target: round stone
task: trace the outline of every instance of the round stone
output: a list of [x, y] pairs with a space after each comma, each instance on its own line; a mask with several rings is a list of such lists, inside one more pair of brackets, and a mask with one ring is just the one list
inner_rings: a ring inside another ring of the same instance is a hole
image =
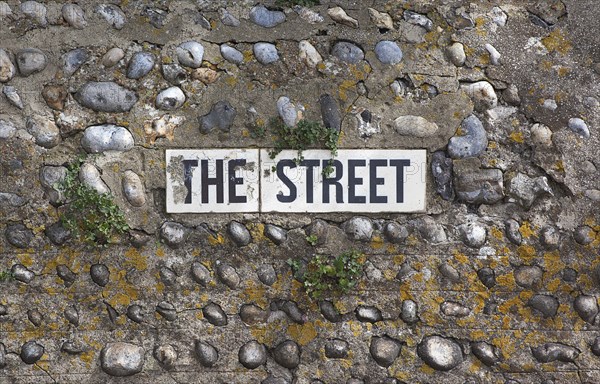
[[342, 225], [343, 228], [346, 233], [351, 239], [359, 241], [370, 241], [373, 233], [373, 225], [372, 221], [368, 218], [364, 217], [353, 217]]
[[90, 268], [90, 275], [93, 281], [98, 285], [102, 287], [106, 286], [110, 279], [110, 272], [107, 266], [103, 264], [93, 264]]
[[119, 85], [113, 82], [88, 82], [80, 88], [74, 96], [78, 103], [97, 112], [126, 112], [130, 110], [137, 101], [137, 97], [134, 92]]
[[299, 56], [300, 60], [304, 62], [309, 68], [316, 68], [317, 65], [323, 61], [322, 57], [314, 46], [307, 40], [303, 40], [299, 42]]
[[272, 28], [282, 23], [287, 19], [284, 13], [280, 11], [272, 11], [267, 9], [264, 5], [260, 4], [253, 7], [250, 11], [249, 18], [251, 22], [260, 26], [267, 28]]
[[396, 42], [392, 41], [385, 40], [377, 43], [375, 47], [375, 53], [378, 59], [384, 64], [394, 65], [399, 63], [403, 59], [403, 54], [400, 48]]
[[87, 22], [85, 17], [85, 13], [83, 9], [79, 5], [75, 4], [65, 4], [61, 10], [62, 16], [67, 23], [72, 27], [78, 29], [83, 29], [87, 26]]
[[217, 267], [216, 269], [217, 275], [221, 282], [226, 285], [231, 289], [235, 289], [239, 285], [240, 281], [240, 277], [234, 267], [226, 263], [217, 260]]
[[175, 85], [179, 85], [186, 81], [188, 75], [186, 70], [177, 64], [162, 64], [162, 70], [163, 76], [170, 84]]
[[386, 368], [392, 365], [400, 353], [401, 347], [401, 343], [397, 340], [391, 338], [387, 336], [381, 337], [372, 337], [370, 347], [370, 353], [373, 358], [377, 364], [381, 366]]
[[451, 301], [444, 301], [440, 306], [441, 313], [447, 316], [460, 318], [465, 317], [470, 315], [471, 311], [470, 309], [458, 303]]
[[32, 231], [27, 228], [22, 224], [14, 224], [12, 225], [8, 225], [5, 230], [5, 236], [8, 243], [15, 247], [23, 249], [29, 247], [32, 241], [34, 236]]
[[461, 277], [460, 274], [457, 269], [452, 266], [448, 263], [444, 263], [440, 265], [438, 269], [441, 275], [448, 280], [453, 283], [457, 283], [461, 281]]
[[471, 349], [474, 355], [483, 363], [488, 366], [492, 366], [499, 362], [499, 354], [497, 348], [492, 345], [485, 342], [475, 342], [471, 344]]
[[247, 324], [252, 324], [263, 323], [267, 321], [269, 314], [269, 312], [253, 304], [243, 304], [240, 309], [239, 314], [242, 321]]
[[377, 323], [375, 322], [383, 321], [383, 317], [381, 311], [377, 308], [373, 306], [369, 306], [359, 305], [355, 311], [357, 320], [364, 322]]
[[589, 129], [585, 121], [580, 118], [571, 118], [568, 122], [568, 128], [576, 134], [583, 138], [589, 138], [590, 134]]
[[412, 300], [408, 299], [403, 301], [400, 316], [403, 321], [408, 324], [414, 324], [419, 320], [418, 315], [418, 310], [417, 303]]
[[0, 139], [8, 139], [12, 137], [13, 137], [17, 130], [17, 129], [12, 121], [8, 120], [0, 119]]
[[285, 96], [280, 96], [276, 102], [278, 113], [284, 124], [288, 127], [295, 127], [299, 121], [301, 116], [302, 109], [297, 107], [291, 102], [289, 98]]
[[235, 244], [240, 247], [247, 245], [252, 241], [252, 238], [249, 231], [243, 224], [236, 221], [231, 221], [227, 227], [227, 231], [230, 237]]
[[469, 223], [467, 224], [463, 224], [458, 227], [461, 237], [462, 241], [468, 246], [474, 248], [478, 248], [484, 245], [486, 240], [486, 231], [485, 227], [477, 223]]
[[216, 128], [224, 132], [228, 132], [233, 124], [235, 117], [237, 113], [236, 110], [228, 101], [223, 100], [214, 104], [208, 114], [200, 117], [199, 119], [200, 129], [201, 133], [206, 134], [210, 132]]
[[409, 234], [406, 226], [401, 225], [395, 222], [390, 222], [386, 224], [384, 230], [384, 234], [387, 240], [395, 244], [400, 244], [405, 241]]
[[76, 307], [72, 305], [67, 307], [64, 311], [64, 315], [68, 322], [72, 324], [72, 325], [76, 327], [79, 326], [80, 322], [79, 313]]
[[127, 200], [132, 206], [136, 207], [140, 207], [144, 205], [146, 201], [144, 187], [142, 182], [139, 176], [134, 172], [130, 170], [126, 170], [122, 178], [122, 189], [123, 193]]
[[58, 245], [62, 245], [71, 239], [71, 232], [65, 228], [60, 221], [46, 227], [44, 233], [50, 240], [53, 244]]
[[45, 85], [42, 91], [42, 96], [49, 107], [55, 110], [61, 111], [64, 109], [68, 96], [67, 90], [63, 86], [55, 85]]
[[471, 115], [464, 119], [461, 125], [461, 131], [465, 133], [461, 136], [454, 136], [449, 140], [448, 149], [448, 153], [453, 159], [473, 157], [479, 156], [487, 147], [488, 144], [487, 135], [482, 123], [477, 116]]
[[89, 153], [101, 153], [109, 151], [115, 151], [119, 152], [123, 151], [127, 151], [133, 148], [134, 144], [134, 140], [132, 135], [125, 127], [109, 124], [102, 125], [90, 126], [84, 132], [81, 142], [82, 147]]
[[437, 370], [444, 371], [448, 371], [457, 366], [463, 362], [463, 355], [460, 345], [454, 341], [440, 336], [428, 336], [417, 346], [417, 352], [420, 358], [429, 366]]
[[576, 242], [582, 245], [586, 245], [589, 244], [595, 240], [596, 236], [596, 234], [594, 230], [588, 226], [579, 226], [574, 232], [574, 238]]
[[35, 364], [43, 355], [45, 350], [43, 346], [34, 341], [29, 341], [22, 345], [20, 353], [20, 357], [24, 363], [29, 364]]
[[560, 242], [560, 233], [555, 227], [551, 226], [547, 226], [541, 229], [540, 236], [540, 241], [545, 248], [549, 250], [555, 250], [559, 248]]
[[118, 47], [114, 47], [107, 51], [102, 58], [101, 62], [103, 66], [108, 68], [112, 67], [118, 63], [125, 55], [124, 51], [120, 48]]
[[142, 307], [138, 305], [134, 304], [135, 305], [130, 305], [127, 309], [127, 317], [131, 320], [137, 323], [142, 323], [144, 320], [144, 313]]
[[44, 317], [40, 311], [36, 309], [31, 309], [27, 311], [27, 315], [28, 319], [34, 326], [38, 327], [42, 324], [43, 320], [43, 316]]
[[307, 316], [298, 306], [296, 302], [289, 300], [283, 302], [280, 308], [290, 319], [296, 323], [300, 324], [304, 324], [307, 320]]
[[191, 272], [193, 280], [197, 283], [205, 287], [212, 281], [211, 272], [201, 263], [196, 261], [191, 264]]
[[495, 273], [493, 269], [486, 267], [478, 270], [477, 273], [478, 277], [480, 280], [488, 289], [493, 287], [496, 283]]
[[219, 355], [217, 350], [215, 347], [208, 343], [196, 340], [194, 349], [197, 356], [199, 360], [201, 365], [205, 367], [211, 367], [215, 365], [218, 360]]
[[520, 224], [516, 220], [512, 219], [505, 220], [505, 233], [507, 237], [510, 242], [516, 245], [520, 245], [522, 241], [522, 236], [520, 232]]
[[319, 103], [320, 107], [323, 124], [326, 128], [331, 129], [339, 133], [341, 130], [342, 118], [340, 108], [338, 103], [334, 97], [329, 94], [322, 94], [319, 99]]
[[49, 149], [54, 147], [59, 144], [61, 140], [60, 131], [52, 119], [41, 115], [27, 117], [26, 124], [26, 130], [34, 137], [36, 145]]
[[198, 68], [202, 65], [202, 61], [204, 53], [204, 47], [199, 43], [195, 41], [188, 41], [179, 45], [176, 50], [177, 55], [179, 63], [184, 66], [192, 68]]
[[177, 279], [177, 275], [172, 269], [165, 266], [164, 266], [159, 269], [159, 275], [162, 283], [163, 283], [167, 286], [171, 286], [175, 284]]
[[157, 95], [155, 103], [156, 108], [163, 110], [174, 110], [180, 108], [184, 103], [186, 99], [185, 95], [179, 87], [174, 86], [163, 90]]
[[176, 361], [178, 357], [177, 349], [172, 345], [166, 344], [158, 346], [154, 349], [153, 355], [158, 362], [162, 365], [166, 367], [172, 367]]
[[536, 285], [540, 282], [542, 278], [543, 272], [538, 266], [520, 266], [515, 270], [514, 274], [515, 282], [520, 286], [526, 288], [531, 288]]
[[47, 9], [45, 5], [36, 1], [25, 1], [20, 4], [20, 9], [23, 14], [32, 19], [36, 21], [39, 25], [43, 27], [47, 26]]
[[334, 323], [342, 321], [342, 317], [331, 301], [324, 300], [326, 301], [323, 301], [319, 302], [319, 308], [321, 313], [325, 319], [329, 321]]
[[226, 313], [222, 309], [219, 305], [211, 302], [202, 309], [203, 316], [208, 322], [216, 326], [225, 326], [228, 322]]
[[582, 319], [590, 324], [594, 324], [594, 322], [599, 310], [597, 301], [596, 297], [587, 295], [579, 295], [574, 301], [573, 305], [575, 310]]
[[286, 340], [274, 348], [273, 353], [273, 357], [276, 362], [280, 365], [286, 368], [290, 369], [294, 369], [299, 365], [300, 361], [300, 356], [301, 350], [297, 343], [291, 340]]
[[155, 59], [153, 54], [148, 52], [136, 52], [132, 57], [130, 61], [127, 69], [126, 76], [131, 79], [139, 79], [148, 74], [153, 68], [155, 63]]
[[539, 294], [535, 294], [528, 302], [528, 306], [539, 312], [544, 318], [547, 318], [556, 316], [559, 307], [559, 303], [558, 299], [553, 296], [549, 295]]
[[162, 301], [157, 305], [155, 309], [158, 314], [168, 321], [175, 321], [177, 317], [177, 313], [176, 309], [173, 304], [170, 303], [165, 301]]
[[137, 345], [121, 342], [114, 343], [109, 343], [102, 349], [100, 359], [102, 370], [111, 376], [122, 377], [130, 376], [135, 374], [141, 372], [144, 362], [144, 357], [145, 353], [143, 348]]
[[160, 232], [160, 236], [163, 242], [170, 247], [175, 248], [182, 246], [185, 242], [187, 235], [186, 228], [182, 224], [174, 222], [165, 222], [161, 227]]
[[239, 350], [238, 355], [239, 362], [245, 367], [249, 369], [254, 369], [266, 363], [267, 357], [267, 352], [265, 346], [261, 344], [254, 340], [252, 340], [243, 345]]
[[287, 231], [280, 227], [270, 224], [266, 224], [264, 228], [264, 235], [272, 241], [277, 245], [281, 245], [283, 243], [287, 240]]
[[337, 339], [332, 339], [327, 341], [325, 345], [325, 354], [327, 358], [343, 359], [348, 356], [349, 344], [345, 340]]
[[41, 50], [34, 48], [27, 48], [18, 51], [16, 55], [16, 62], [19, 69], [20, 74], [26, 77], [44, 70], [47, 64], [47, 59], [45, 55]]
[[231, 46], [226, 44], [222, 44], [220, 47], [220, 52], [224, 59], [234, 64], [241, 64], [244, 62], [244, 58], [243, 53]]
[[453, 43], [453, 44], [446, 48], [446, 54], [448, 58], [454, 65], [458, 67], [463, 66], [466, 60], [466, 56], [463, 44], [457, 42]]
[[254, 55], [259, 63], [266, 65], [273, 63], [279, 60], [279, 55], [277, 49], [275, 45], [270, 43], [261, 42], [259, 43], [255, 43], [253, 47], [253, 51]]
[[277, 275], [275, 270], [272, 264], [262, 264], [257, 270], [257, 274], [260, 281], [264, 284], [268, 286], [270, 286], [274, 284], [277, 280]]
[[340, 41], [335, 43], [332, 49], [331, 54], [336, 57], [340, 60], [347, 63], [352, 64], [356, 64], [365, 58], [363, 50], [355, 44], [348, 42]]

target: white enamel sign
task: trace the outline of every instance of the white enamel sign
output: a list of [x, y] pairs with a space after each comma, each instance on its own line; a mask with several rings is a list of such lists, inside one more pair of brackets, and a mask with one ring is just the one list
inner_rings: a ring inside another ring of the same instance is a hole
[[[220, 150], [166, 150], [167, 174], [167, 213], [249, 212], [280, 212], [284, 213], [329, 212], [419, 212], [425, 210], [426, 190], [426, 150], [340, 150], [333, 160], [327, 150], [304, 150], [302, 161], [297, 161], [297, 151], [283, 151], [272, 160], [267, 149], [224, 149]], [[331, 174], [324, 174], [323, 169], [330, 165]]]

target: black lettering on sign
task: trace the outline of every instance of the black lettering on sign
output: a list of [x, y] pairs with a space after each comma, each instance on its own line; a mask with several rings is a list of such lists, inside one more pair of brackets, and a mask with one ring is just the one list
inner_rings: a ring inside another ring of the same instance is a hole
[[284, 170], [285, 167], [294, 168], [297, 166], [295, 162], [290, 159], [280, 160], [277, 164], [277, 170], [276, 170], [278, 178], [289, 188], [290, 194], [286, 196], [281, 193], [277, 194], [277, 200], [283, 203], [287, 203], [295, 201], [297, 194], [297, 189], [294, 183], [285, 175]]
[[390, 160], [390, 165], [396, 168], [396, 203], [404, 203], [404, 167], [410, 166], [410, 160]]
[[366, 196], [355, 196], [356, 191], [355, 190], [357, 185], [363, 185], [363, 178], [356, 177], [356, 167], [362, 167], [366, 166], [366, 160], [348, 160], [348, 188], [349, 192], [348, 201], [350, 203], [357, 203], [362, 204], [366, 203]]
[[314, 180], [314, 176], [313, 169], [319, 167], [320, 161], [318, 160], [303, 160], [300, 164], [301, 166], [306, 167], [307, 171], [306, 182], [306, 189], [307, 203], [314, 203], [314, 188], [313, 184]]
[[[322, 203], [330, 203], [330, 186], [335, 185], [335, 189], [336, 203], [343, 203], [343, 187], [339, 181], [343, 175], [343, 166], [339, 160], [333, 160], [332, 165], [334, 169], [334, 177], [323, 176], [322, 197]], [[330, 160], [323, 160], [322, 165], [324, 170], [330, 162]]]
[[377, 167], [382, 167], [387, 166], [387, 160], [379, 159], [369, 161], [370, 181], [369, 185], [370, 187], [370, 203], [387, 203], [387, 196], [381, 196], [377, 195], [377, 185], [384, 185], [384, 178], [377, 178]]
[[216, 160], [216, 178], [209, 178], [208, 160], [201, 160], [201, 202], [206, 205], [209, 201], [209, 186], [212, 185], [216, 186], [217, 196], [217, 203], [224, 203], [224, 189], [223, 185], [224, 181], [224, 177], [223, 160]]
[[243, 184], [243, 178], [239, 178], [235, 176], [235, 170], [237, 166], [246, 166], [246, 159], [237, 159], [233, 160], [228, 160], [228, 177], [229, 181], [228, 185], [229, 195], [229, 203], [247, 203], [247, 196], [240, 196], [236, 194], [236, 185], [240, 185]]
[[184, 185], [187, 191], [186, 198], [185, 196], [184, 204], [191, 204], [192, 200], [192, 189], [191, 191], [192, 184], [193, 172], [193, 168], [198, 166], [198, 160], [183, 160], [184, 172]]

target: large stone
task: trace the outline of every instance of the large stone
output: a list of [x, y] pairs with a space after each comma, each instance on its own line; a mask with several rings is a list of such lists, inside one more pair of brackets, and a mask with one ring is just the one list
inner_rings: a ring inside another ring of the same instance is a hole
[[51, 85], [45, 85], [42, 91], [42, 96], [50, 108], [61, 111], [64, 109], [68, 96], [67, 90], [62, 86], [49, 84]]
[[549, 295], [541, 294], [535, 294], [528, 302], [528, 306], [539, 312], [545, 318], [547, 318], [556, 316], [559, 307], [559, 303], [558, 299], [553, 296]]
[[90, 275], [92, 280], [101, 287], [106, 286], [110, 280], [110, 272], [107, 266], [103, 264], [93, 264], [90, 268]]
[[342, 117], [339, 106], [336, 100], [329, 94], [324, 94], [320, 97], [319, 101], [323, 123], [326, 128], [332, 129], [337, 132], [341, 132]]
[[163, 90], [158, 94], [156, 98], [155, 103], [157, 109], [171, 111], [180, 108], [184, 103], [186, 99], [184, 92], [178, 86], [174, 86]]
[[63, 70], [66, 77], [70, 77], [90, 58], [90, 54], [86, 49], [82, 48], [78, 48], [70, 51], [66, 53], [63, 57], [64, 65]]
[[45, 349], [43, 346], [34, 341], [29, 341], [22, 345], [20, 353], [20, 356], [23, 362], [30, 365], [36, 363], [43, 356]]
[[24, 109], [24, 105], [20, 95], [19, 94], [17, 90], [14, 86], [10, 86], [6, 85], [2, 87], [2, 92], [8, 101], [14, 106], [20, 109]]
[[403, 56], [402, 51], [396, 42], [392, 41], [385, 40], [377, 43], [375, 47], [375, 53], [379, 61], [385, 64], [393, 65], [397, 64], [402, 60]]
[[555, 361], [559, 361], [563, 362], [572, 363], [576, 360], [580, 353], [579, 349], [560, 343], [546, 343], [536, 347], [531, 347], [532, 354], [539, 362], [543, 363], [547, 363]]
[[172, 367], [175, 363], [178, 357], [177, 349], [173, 345], [167, 344], [162, 345], [158, 346], [154, 349], [153, 355], [158, 362], [163, 366], [167, 368]]
[[521, 266], [515, 269], [514, 275], [515, 281], [519, 286], [526, 288], [531, 288], [535, 286], [540, 283], [543, 275], [543, 272], [541, 268], [537, 266]]
[[205, 134], [210, 132], [216, 128], [224, 132], [228, 132], [233, 124], [236, 114], [236, 109], [227, 101], [219, 101], [213, 105], [209, 113], [199, 118], [200, 131]]
[[243, 345], [239, 350], [238, 355], [239, 362], [245, 367], [249, 369], [254, 369], [266, 363], [267, 357], [267, 353], [266, 349], [264, 345], [259, 343], [256, 340], [252, 340]]
[[299, 42], [299, 56], [300, 60], [306, 64], [310, 68], [316, 68], [318, 64], [323, 61], [322, 57], [315, 47], [307, 40], [303, 40]]
[[208, 343], [197, 340], [195, 342], [195, 352], [201, 365], [205, 367], [211, 367], [215, 365], [218, 360], [219, 356], [218, 351], [215, 347]]
[[242, 53], [243, 52], [241, 52], [235, 48], [227, 44], [222, 44], [220, 47], [220, 51], [223, 58], [230, 62], [234, 64], [242, 64], [244, 61], [244, 57]]
[[279, 55], [276, 47], [274, 44], [262, 42], [254, 44], [253, 48], [253, 52], [258, 62], [265, 65], [273, 63], [279, 60]]
[[400, 316], [403, 321], [408, 324], [412, 324], [416, 323], [419, 319], [418, 314], [418, 308], [417, 303], [412, 300], [408, 299], [403, 301]]
[[475, 342], [471, 344], [471, 349], [474, 355], [483, 363], [488, 366], [492, 366], [499, 362], [499, 353], [498, 349], [494, 346], [485, 342], [481, 341], [479, 342]]
[[479, 156], [488, 146], [487, 134], [480, 120], [475, 115], [471, 115], [464, 119], [461, 125], [462, 134], [451, 138], [448, 144], [448, 153], [453, 159], [473, 157]]
[[387, 336], [381, 337], [372, 337], [370, 345], [370, 353], [373, 358], [377, 364], [381, 366], [386, 368], [392, 365], [400, 353], [401, 347], [401, 343], [397, 340]]
[[436, 335], [427, 337], [418, 345], [417, 350], [418, 355], [426, 364], [435, 369], [441, 371], [448, 371], [454, 368], [463, 362], [463, 356], [461, 346], [453, 340]]
[[331, 54], [336, 57], [340, 60], [347, 63], [352, 64], [356, 64], [365, 58], [363, 50], [355, 44], [348, 42], [344, 41], [340, 41], [335, 43], [331, 51]]
[[347, 357], [349, 349], [349, 344], [345, 340], [337, 339], [330, 339], [325, 345], [325, 355], [329, 358], [342, 359]]
[[14, 224], [12, 225], [8, 225], [5, 230], [5, 236], [8, 243], [15, 247], [20, 248], [28, 248], [32, 241], [34, 236], [32, 231], [27, 228], [22, 224]]
[[117, 342], [113, 343], [109, 343], [102, 349], [100, 359], [102, 370], [111, 376], [122, 377], [133, 375], [142, 371], [144, 362], [145, 352], [143, 348], [137, 345], [123, 342]]
[[455, 189], [458, 199], [464, 202], [474, 204], [493, 204], [500, 201], [504, 196], [503, 174], [501, 170], [497, 169], [482, 169], [480, 160], [475, 158], [470, 158], [466, 159], [456, 160], [453, 162], [454, 176], [454, 183]]
[[276, 346], [272, 353], [275, 361], [280, 365], [286, 368], [290, 369], [294, 369], [299, 365], [300, 361], [300, 356], [301, 350], [298, 344], [291, 340], [286, 340]]
[[203, 57], [204, 53], [204, 47], [199, 43], [195, 41], [188, 41], [179, 45], [176, 50], [177, 55], [179, 63], [184, 66], [192, 68], [199, 68], [202, 64]]
[[11, 267], [10, 273], [14, 279], [23, 283], [28, 284], [34, 279], [35, 275], [33, 272], [23, 265], [21, 264], [16, 264]]
[[34, 48], [26, 48], [17, 52], [16, 57], [16, 62], [19, 69], [20, 74], [26, 77], [31, 75], [43, 71], [47, 64], [47, 59], [45, 54], [41, 50]]
[[94, 190], [100, 194], [110, 193], [110, 189], [108, 187], [101, 178], [100, 171], [92, 164], [88, 163], [84, 163], [80, 166], [78, 177], [81, 183], [86, 186]]
[[144, 205], [146, 201], [145, 193], [143, 184], [139, 176], [134, 172], [130, 170], [126, 170], [123, 175], [122, 180], [122, 189], [123, 193], [127, 200], [132, 206], [136, 207], [140, 207]]
[[155, 62], [155, 58], [153, 54], [149, 52], [136, 52], [132, 57], [129, 62], [126, 74], [127, 77], [131, 79], [139, 79], [143, 77], [149, 73], [153, 69]]
[[96, 7], [96, 12], [102, 16], [111, 26], [118, 30], [122, 29], [126, 22], [126, 17], [124, 12], [117, 5], [111, 4], [101, 4]]
[[342, 227], [346, 233], [351, 239], [359, 241], [370, 241], [373, 233], [373, 225], [372, 221], [368, 218], [364, 217], [354, 217], [342, 224]]
[[25, 1], [20, 4], [20, 8], [21, 12], [31, 19], [38, 23], [41, 27], [46, 27], [48, 22], [47, 19], [47, 10], [46, 5], [36, 1]]
[[235, 289], [239, 284], [241, 279], [235, 268], [228, 264], [217, 260], [217, 265], [216, 272], [218, 277], [220, 281], [231, 289]]
[[364, 322], [374, 323], [384, 320], [381, 312], [377, 307], [371, 306], [359, 305], [355, 311], [357, 320]]
[[282, 23], [287, 19], [284, 13], [280, 11], [272, 11], [267, 9], [264, 5], [260, 4], [253, 7], [250, 11], [249, 17], [250, 21], [260, 26], [267, 28], [272, 28]]
[[249, 244], [252, 240], [251, 234], [247, 228], [242, 223], [235, 221], [231, 221], [227, 227], [227, 232], [231, 239], [237, 246], [241, 247]]
[[474, 248], [478, 248], [484, 245], [486, 241], [486, 230], [484, 226], [476, 222], [470, 222], [458, 226], [458, 229], [461, 236], [461, 240], [468, 246]]
[[335, 7], [329, 8], [327, 12], [331, 19], [338, 23], [355, 28], [359, 28], [359, 21], [349, 16], [346, 12], [342, 7], [337, 6]]
[[599, 310], [597, 301], [596, 297], [587, 295], [579, 295], [574, 301], [573, 305], [575, 310], [582, 319], [590, 324], [594, 324], [597, 315]]
[[226, 313], [223, 310], [218, 304], [211, 302], [205, 306], [202, 310], [203, 315], [206, 320], [213, 325], [218, 326], [225, 326], [228, 322]]
[[137, 101], [137, 97], [134, 92], [119, 85], [113, 82], [88, 82], [80, 88], [74, 96], [77, 101], [83, 106], [99, 112], [126, 112], [130, 110]]
[[522, 173], [519, 173], [508, 182], [508, 194], [511, 199], [526, 209], [530, 208], [538, 197], [546, 195], [550, 196], [554, 196], [553, 192], [545, 176], [541, 176], [534, 178], [532, 178]]
[[160, 233], [160, 237], [169, 247], [174, 248], [178, 248], [184, 244], [187, 236], [187, 230], [182, 224], [174, 222], [166, 222], [161, 226]]
[[91, 126], [86, 129], [81, 140], [82, 147], [89, 153], [101, 153], [109, 151], [128, 151], [132, 149], [134, 145], [134, 140], [132, 135], [125, 127], [109, 124]]
[[76, 4], [65, 4], [61, 10], [62, 16], [68, 24], [74, 28], [79, 29], [84, 29], [87, 25], [87, 23], [84, 10], [80, 6]]

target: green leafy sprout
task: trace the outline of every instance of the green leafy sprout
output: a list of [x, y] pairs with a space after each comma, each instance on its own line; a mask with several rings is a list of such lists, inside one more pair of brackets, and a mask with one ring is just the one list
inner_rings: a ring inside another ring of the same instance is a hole
[[364, 261], [364, 255], [356, 250], [350, 250], [344, 252], [335, 258], [330, 256], [322, 255], [317, 254], [309, 261], [302, 276], [298, 276], [300, 268], [300, 263], [296, 260], [290, 259], [288, 262], [295, 276], [303, 279], [304, 288], [309, 297], [315, 300], [322, 298], [324, 294], [345, 294], [355, 287], [362, 274]]
[[323, 169], [323, 176], [329, 176], [333, 171], [333, 159], [337, 154], [338, 149], [337, 145], [339, 134], [337, 130], [325, 127], [318, 122], [306, 120], [300, 120], [295, 127], [286, 126], [280, 118], [275, 118], [270, 120], [269, 125], [276, 135], [274, 149], [268, 153], [272, 160], [284, 149], [291, 149], [297, 151], [297, 157], [293, 160], [298, 166], [304, 159], [302, 152], [310, 147], [319, 146], [323, 146], [330, 151], [332, 157], [329, 161], [327, 166]]
[[306, 240], [310, 245], [315, 246], [317, 244], [318, 240], [318, 239], [317, 235], [313, 235], [315, 234], [306, 236]]
[[11, 271], [7, 270], [3, 270], [5, 271], [0, 271], [0, 282], [8, 281], [9, 280], [14, 279], [14, 276]]
[[54, 187], [62, 192], [66, 203], [61, 219], [63, 225], [66, 229], [70, 230], [74, 237], [90, 245], [106, 246], [114, 236], [122, 234], [129, 230], [124, 214], [116, 203], [110, 193], [100, 193], [94, 189], [80, 182], [78, 175], [85, 158], [81, 157], [67, 166], [67, 174], [63, 181]]

